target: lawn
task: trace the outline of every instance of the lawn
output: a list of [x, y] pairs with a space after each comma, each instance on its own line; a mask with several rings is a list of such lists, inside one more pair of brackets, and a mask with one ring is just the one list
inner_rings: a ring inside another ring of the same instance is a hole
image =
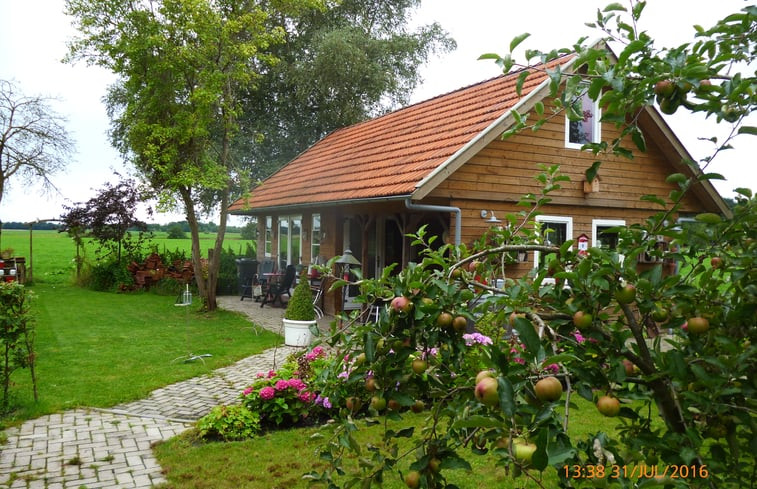
[[[308, 488], [308, 482], [300, 477], [311, 470], [322, 471], [327, 465], [315, 455], [320, 441], [310, 438], [320, 431], [327, 435], [329, 427], [285, 430], [269, 433], [253, 440], [241, 442], [199, 442], [191, 432], [155, 446], [155, 454], [169, 481], [164, 487], [168, 489], [198, 489], [211, 487], [215, 489], [245, 489]], [[473, 467], [473, 471], [455, 470], [444, 471], [448, 481], [463, 489], [494, 488], [534, 488], [540, 487], [524, 476], [514, 479], [504, 473], [504, 468], [494, 466], [494, 457], [490, 455], [475, 455], [468, 449], [462, 449], [461, 453]], [[571, 412], [570, 435], [581, 437], [601, 431], [613, 433], [616, 420], [600, 416], [593, 405], [574, 395], [578, 409]], [[369, 443], [380, 444], [381, 428], [379, 424], [359, 431], [358, 439], [362, 447]], [[400, 427], [414, 425], [419, 433], [425, 415], [408, 414]], [[383, 486], [390, 489], [399, 489], [407, 487], [396, 475], [388, 475]], [[544, 473], [544, 487], [556, 487], [558, 478], [554, 470], [549, 467]], [[412, 460], [401, 461], [399, 467], [405, 471]], [[391, 421], [390, 428], [397, 429]]]
[[[51, 230], [34, 231], [31, 237], [31, 247], [29, 230], [4, 229], [1, 236], [0, 249], [13, 248], [15, 256], [25, 257], [27, 267], [33, 266], [34, 280], [39, 283], [64, 284], [71, 283], [75, 270], [74, 258], [76, 254], [76, 248], [72, 239], [66, 234]], [[166, 233], [158, 232], [148, 243], [149, 249], [153, 249], [159, 252], [179, 250], [184, 250], [189, 257], [191, 249], [191, 239], [167, 239]], [[230, 249], [237, 254], [243, 254], [251, 241], [241, 239], [239, 233], [226, 233], [224, 240], [224, 248]], [[200, 243], [204, 253], [215, 244], [215, 234], [209, 233], [200, 233]], [[85, 260], [94, 260], [96, 244], [90, 239], [86, 239]]]
[[[175, 297], [146, 293], [121, 294], [96, 292], [76, 287], [51, 284], [38, 284], [29, 288], [35, 295], [32, 308], [36, 323], [37, 372], [40, 402], [34, 404], [28, 370], [18, 370], [12, 379], [17, 383], [12, 389], [16, 410], [4, 420], [10, 423], [80, 406], [105, 407], [145, 397], [156, 388], [205, 373], [266, 349], [280, 342], [280, 336], [268, 332], [253, 334], [249, 320], [236, 313], [221, 310], [210, 313], [200, 313], [195, 306], [188, 308], [174, 306]], [[175, 359], [190, 352], [199, 350], [213, 355], [202, 362], [184, 363]]]

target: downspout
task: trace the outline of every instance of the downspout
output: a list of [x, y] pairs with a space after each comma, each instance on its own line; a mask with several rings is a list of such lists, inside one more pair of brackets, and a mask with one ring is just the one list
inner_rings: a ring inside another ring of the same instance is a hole
[[436, 205], [418, 204], [412, 202], [410, 197], [405, 199], [405, 206], [410, 210], [455, 213], [455, 228], [454, 241], [456, 247], [461, 244], [461, 209], [457, 207]]

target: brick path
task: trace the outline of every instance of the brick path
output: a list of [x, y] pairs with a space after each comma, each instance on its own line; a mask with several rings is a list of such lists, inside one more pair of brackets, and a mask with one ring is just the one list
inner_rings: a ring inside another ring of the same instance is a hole
[[[218, 369], [204, 376], [190, 379], [155, 390], [145, 399], [119, 405], [109, 409], [77, 409], [30, 420], [20, 426], [6, 430], [7, 442], [0, 446], [0, 489], [35, 488], [43, 489], [146, 488], [166, 482], [151, 449], [153, 444], [180, 434], [216, 405], [238, 403], [238, 395], [258, 373], [273, 369], [299, 348], [282, 346], [241, 360], [233, 365]], [[219, 307], [245, 313], [258, 325], [280, 334], [283, 308], [260, 308], [258, 303], [233, 297], [219, 297]]]

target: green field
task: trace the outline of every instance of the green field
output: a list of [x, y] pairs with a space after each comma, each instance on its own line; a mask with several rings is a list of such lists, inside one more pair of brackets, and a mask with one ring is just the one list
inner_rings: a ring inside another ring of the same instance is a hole
[[[33, 231], [30, 236], [29, 230], [8, 230], [4, 229], [0, 238], [0, 250], [12, 249], [14, 256], [26, 258], [27, 269], [31, 267], [34, 281], [39, 283], [58, 284], [71, 283], [74, 278], [76, 249], [74, 242], [67, 234], [51, 230]], [[168, 239], [165, 232], [158, 232], [148, 242], [149, 249], [160, 252], [180, 250], [186, 252], [188, 257], [191, 250], [191, 239]], [[224, 248], [230, 249], [237, 254], [244, 254], [251, 241], [241, 239], [239, 233], [225, 233]], [[207, 250], [215, 245], [215, 233], [201, 233], [201, 244], [203, 255], [207, 255]], [[91, 262], [96, 260], [96, 244], [91, 240], [86, 240], [84, 256], [86, 261]]]

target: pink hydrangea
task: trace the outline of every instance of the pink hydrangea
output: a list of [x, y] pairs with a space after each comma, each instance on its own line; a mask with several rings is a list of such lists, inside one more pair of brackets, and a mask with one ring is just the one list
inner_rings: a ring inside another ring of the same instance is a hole
[[276, 376], [276, 372], [273, 370], [269, 370], [267, 374], [267, 378], [274, 378], [272, 377]]
[[547, 371], [552, 373], [556, 373], [559, 371], [559, 367], [556, 363], [552, 363], [552, 364], [546, 366], [545, 369]]
[[312, 361], [324, 355], [325, 352], [322, 346], [317, 346], [310, 352], [306, 354], [306, 358], [308, 361]]
[[523, 365], [526, 363], [524, 359], [520, 357], [515, 357], [514, 356], [513, 361], [522, 365]]
[[290, 383], [286, 380], [281, 379], [283, 380], [279, 380], [276, 382], [274, 387], [276, 391], [282, 391], [288, 388]]
[[265, 400], [269, 400], [273, 398], [275, 395], [275, 391], [273, 387], [267, 386], [261, 389], [259, 394], [261, 398]]
[[248, 396], [253, 390], [253, 388], [251, 387], [247, 387], [249, 388], [244, 389], [243, 394], [244, 396]]
[[307, 403], [312, 401], [314, 399], [315, 395], [310, 392], [302, 391], [298, 394], [298, 398], [302, 401]]
[[265, 374], [261, 372], [259, 372], [256, 374], [256, 378], [260, 379], [261, 378], [265, 377]]
[[292, 378], [287, 382], [288, 386], [293, 388], [298, 391], [300, 391], [306, 388], [306, 385], [301, 379], [297, 378]]

